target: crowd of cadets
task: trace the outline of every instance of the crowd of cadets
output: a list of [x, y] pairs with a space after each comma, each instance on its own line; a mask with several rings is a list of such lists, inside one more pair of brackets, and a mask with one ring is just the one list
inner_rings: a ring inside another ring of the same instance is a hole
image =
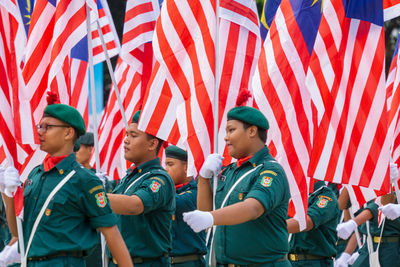
[[[32, 170], [23, 186], [24, 212], [22, 224], [25, 253], [23, 259], [29, 267], [102, 266], [102, 254], [100, 233], [105, 237], [108, 266], [180, 266], [184, 267], [207, 266], [210, 262], [219, 267], [252, 266], [380, 266], [400, 266], [400, 208], [393, 193], [382, 197], [382, 209], [373, 201], [369, 202], [351, 218], [349, 211], [349, 194], [345, 188], [339, 191], [336, 185], [327, 185], [322, 181], [316, 181], [309, 196], [306, 229], [301, 231], [298, 221], [287, 217], [290, 195], [288, 182], [283, 168], [271, 155], [265, 145], [269, 126], [267, 119], [260, 111], [250, 107], [235, 107], [228, 112], [225, 141], [230, 155], [238, 161], [222, 167], [222, 157], [215, 153], [207, 157], [196, 179], [187, 175], [187, 153], [176, 146], [167, 146], [166, 152], [165, 170], [161, 165], [158, 155], [163, 141], [138, 129], [139, 111], [135, 113], [126, 133], [124, 144], [124, 157], [133, 165], [117, 185], [110, 183], [104, 174], [96, 172], [89, 163], [94, 143], [93, 134], [86, 133], [84, 121], [78, 111], [69, 106], [61, 104], [47, 105], [37, 130], [40, 142], [40, 149], [49, 153], [43, 163]], [[0, 168], [0, 190], [2, 194], [0, 206], [0, 267], [8, 266], [20, 260], [13, 196], [20, 184], [20, 178], [16, 169], [9, 166]], [[398, 175], [396, 164], [391, 163], [391, 182], [396, 182]], [[213, 176], [218, 176], [215, 198], [213, 198]], [[378, 222], [379, 208], [387, 217]], [[206, 233], [213, 242], [206, 243]]]

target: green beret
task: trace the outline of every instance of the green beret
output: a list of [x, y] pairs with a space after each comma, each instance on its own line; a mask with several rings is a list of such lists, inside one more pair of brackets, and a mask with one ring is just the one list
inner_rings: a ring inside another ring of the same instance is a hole
[[228, 120], [237, 120], [248, 123], [248, 124], [257, 126], [260, 128], [267, 130], [269, 129], [269, 125], [268, 121], [261, 111], [257, 109], [251, 107], [245, 106], [238, 106], [240, 107], [235, 107], [230, 110], [227, 115]]
[[93, 133], [90, 132], [86, 132], [85, 134], [79, 137], [80, 144], [81, 144], [89, 146], [94, 146], [94, 137]]
[[141, 111], [139, 109], [134, 115], [132, 119], [132, 123], [138, 123]]
[[46, 107], [44, 111], [44, 116], [48, 116], [56, 118], [70, 125], [77, 130], [78, 136], [84, 135], [86, 131], [86, 127], [83, 119], [80, 113], [74, 108], [68, 105], [62, 104], [51, 104]]
[[165, 149], [166, 157], [168, 157], [178, 159], [183, 161], [187, 161], [187, 156], [188, 158], [187, 152], [180, 148], [176, 146], [170, 145]]
[[80, 143], [79, 138], [78, 138], [74, 145], [73, 152], [75, 152], [79, 151], [80, 147]]

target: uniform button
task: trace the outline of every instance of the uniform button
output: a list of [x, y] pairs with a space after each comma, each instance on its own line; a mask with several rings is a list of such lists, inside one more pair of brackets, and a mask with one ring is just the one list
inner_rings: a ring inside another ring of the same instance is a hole
[[59, 172], [61, 175], [65, 172], [64, 171], [63, 169], [60, 169]]
[[253, 163], [253, 167], [256, 167], [256, 165], [257, 164]]
[[139, 169], [138, 172], [141, 173], [142, 171], [142, 169]]

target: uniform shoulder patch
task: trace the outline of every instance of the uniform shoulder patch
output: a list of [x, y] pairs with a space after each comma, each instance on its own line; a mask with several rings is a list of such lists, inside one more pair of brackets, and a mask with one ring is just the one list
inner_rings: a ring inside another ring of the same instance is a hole
[[150, 185], [150, 187], [151, 191], [155, 193], [158, 192], [161, 186], [161, 185], [158, 181], [154, 180]]
[[261, 185], [265, 187], [270, 187], [272, 185], [273, 179], [272, 177], [267, 176], [263, 176], [263, 178], [261, 180]]
[[99, 186], [96, 186], [92, 188], [89, 190], [89, 194], [91, 194], [95, 192], [96, 191], [104, 189], [103, 188], [103, 186], [101, 185], [97, 185]]
[[102, 208], [104, 208], [105, 207], [107, 203], [107, 199], [106, 199], [104, 191], [99, 193], [95, 195], [97, 205]]
[[317, 206], [320, 208], [325, 208], [330, 200], [331, 202], [332, 200], [332, 199], [326, 196], [322, 195], [320, 196], [318, 196]]
[[272, 174], [273, 176], [277, 176], [277, 173], [271, 170], [265, 170], [261, 172], [260, 175], [261, 176], [267, 174]]

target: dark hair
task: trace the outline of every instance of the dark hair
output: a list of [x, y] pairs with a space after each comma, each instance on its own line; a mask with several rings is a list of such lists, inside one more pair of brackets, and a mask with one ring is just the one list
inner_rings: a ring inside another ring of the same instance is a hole
[[242, 122], [243, 126], [243, 127], [245, 130], [252, 126], [256, 126], [257, 127], [258, 135], [261, 141], [265, 144], [267, 139], [267, 130], [261, 128], [255, 125], [250, 124], [246, 122], [241, 121], [239, 122]]
[[157, 137], [147, 133], [146, 134], [148, 140], [152, 139], [156, 139], [158, 140], [158, 144], [156, 150], [156, 155], [158, 155], [162, 146], [164, 141], [161, 139]]

